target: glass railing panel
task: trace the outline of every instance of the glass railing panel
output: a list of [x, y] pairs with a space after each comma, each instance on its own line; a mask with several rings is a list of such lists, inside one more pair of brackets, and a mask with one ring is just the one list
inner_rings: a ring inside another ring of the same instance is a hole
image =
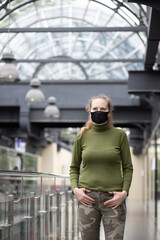
[[10, 171], [0, 170], [0, 179], [1, 183], [0, 194], [0, 239], [3, 240], [44, 240], [44, 239], [51, 240], [58, 240], [63, 239], [70, 240], [79, 239], [77, 208], [77, 201], [72, 193], [69, 178], [68, 176], [30, 172]]

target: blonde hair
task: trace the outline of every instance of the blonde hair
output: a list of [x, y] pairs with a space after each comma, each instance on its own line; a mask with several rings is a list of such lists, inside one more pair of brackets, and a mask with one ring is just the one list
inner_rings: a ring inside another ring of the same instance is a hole
[[[109, 126], [113, 127], [112, 112], [114, 109], [114, 107], [109, 97], [103, 94], [98, 95], [93, 97], [89, 100], [87, 105], [86, 106], [86, 111], [88, 111], [89, 112], [92, 106], [92, 104], [93, 100], [98, 99], [104, 99], [107, 103], [110, 114], [110, 116], [108, 118], [108, 122]], [[90, 117], [89, 115], [89, 119], [85, 124], [85, 125], [81, 130], [80, 138], [82, 137], [83, 133], [91, 128], [93, 124], [93, 122]]]

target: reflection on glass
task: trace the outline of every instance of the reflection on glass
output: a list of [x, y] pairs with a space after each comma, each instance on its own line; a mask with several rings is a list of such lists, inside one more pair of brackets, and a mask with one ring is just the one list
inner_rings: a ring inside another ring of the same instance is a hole
[[[79, 234], [77, 216], [77, 201], [72, 193], [70, 185], [69, 177], [57, 175], [49, 174], [34, 173], [14, 172], [0, 171], [0, 182], [4, 180], [8, 188], [4, 189], [0, 191], [1, 196], [0, 201], [0, 222], [1, 226], [0, 231], [0, 236], [4, 239], [22, 239], [26, 240], [33, 239], [37, 239], [44, 240], [45, 238], [49, 240], [66, 238], [67, 239], [78, 239]], [[11, 190], [9, 189], [12, 184], [17, 185], [17, 189], [18, 195], [13, 195]]]

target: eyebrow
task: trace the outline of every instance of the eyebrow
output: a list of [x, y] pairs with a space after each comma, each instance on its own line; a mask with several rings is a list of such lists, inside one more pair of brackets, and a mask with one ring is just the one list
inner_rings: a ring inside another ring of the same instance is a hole
[[[102, 107], [100, 107], [100, 109], [104, 109], [108, 110], [108, 108]], [[97, 109], [99, 107], [94, 107], [91, 109]]]

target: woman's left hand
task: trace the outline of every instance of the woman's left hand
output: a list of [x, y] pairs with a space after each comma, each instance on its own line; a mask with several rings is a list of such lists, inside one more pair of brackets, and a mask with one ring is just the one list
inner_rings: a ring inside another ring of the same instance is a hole
[[124, 200], [127, 196], [127, 192], [124, 190], [121, 192], [116, 192], [118, 191], [110, 192], [108, 193], [110, 194], [114, 194], [114, 197], [111, 199], [105, 202], [104, 203], [105, 206], [108, 207], [112, 207], [113, 210], [117, 208]]

